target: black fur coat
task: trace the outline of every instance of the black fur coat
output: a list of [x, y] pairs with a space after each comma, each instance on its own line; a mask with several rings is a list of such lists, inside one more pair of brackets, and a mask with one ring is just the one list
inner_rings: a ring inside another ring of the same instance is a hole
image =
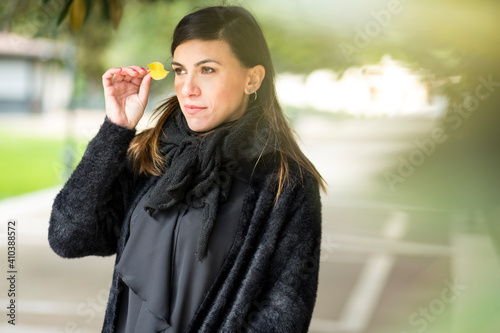
[[[192, 320], [186, 332], [307, 332], [316, 298], [318, 279], [321, 230], [321, 207], [318, 183], [309, 173], [304, 172], [302, 176], [292, 168], [292, 181], [285, 187], [275, 205], [274, 168], [265, 162], [259, 164], [248, 185], [235, 239], [230, 251], [218, 275]], [[133, 176], [125, 153], [136, 132], [116, 125], [106, 118], [97, 135], [89, 144], [81, 161], [53, 203], [48, 236], [50, 245], [56, 254], [68, 258], [84, 257], [89, 255], [106, 256], [117, 254], [118, 261], [126, 243], [131, 213], [146, 190], [156, 179], [150, 176]], [[111, 289], [102, 332], [111, 333], [115, 331], [117, 303], [120, 286], [119, 280], [115, 272]]]

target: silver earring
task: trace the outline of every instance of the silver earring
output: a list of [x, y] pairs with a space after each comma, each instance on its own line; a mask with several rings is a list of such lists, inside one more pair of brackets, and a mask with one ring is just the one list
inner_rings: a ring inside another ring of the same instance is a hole
[[[254, 94], [254, 98], [253, 101], [256, 101], [257, 97], [257, 91], [256, 91], [252, 94]], [[253, 90], [249, 89], [247, 90], [248, 94], [250, 94], [253, 92], [251, 91]]]

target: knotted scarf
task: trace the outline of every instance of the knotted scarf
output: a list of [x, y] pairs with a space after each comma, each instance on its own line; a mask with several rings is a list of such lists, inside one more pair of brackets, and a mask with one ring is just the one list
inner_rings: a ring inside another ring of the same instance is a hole
[[239, 168], [241, 162], [255, 162], [262, 156], [274, 151], [276, 143], [275, 136], [266, 123], [260, 120], [262, 116], [262, 109], [257, 104], [248, 108], [243, 116], [239, 119], [219, 126], [213, 130], [206, 133], [200, 133], [191, 131], [180, 108], [173, 112], [166, 121], [163, 130], [163, 134], [160, 140], [160, 152], [164, 155], [166, 168], [164, 173], [157, 182], [145, 206], [146, 211], [151, 215], [157, 210], [165, 210], [184, 200], [189, 205], [196, 208], [203, 208], [203, 219], [198, 241], [197, 258], [199, 262], [203, 261], [207, 254], [209, 237], [212, 231], [217, 214], [218, 205], [224, 202], [228, 199], [233, 177]]

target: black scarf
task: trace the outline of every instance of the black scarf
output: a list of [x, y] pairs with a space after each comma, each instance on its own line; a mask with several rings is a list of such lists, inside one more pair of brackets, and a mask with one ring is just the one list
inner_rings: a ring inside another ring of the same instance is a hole
[[202, 135], [189, 129], [186, 119], [179, 108], [171, 114], [165, 123], [160, 143], [160, 152], [165, 155], [166, 170], [158, 181], [149, 198], [145, 208], [151, 216], [155, 210], [165, 210], [184, 200], [188, 205], [198, 208], [203, 207], [203, 220], [198, 242], [197, 258], [201, 263], [207, 254], [208, 242], [217, 214], [218, 205], [226, 201], [229, 195], [233, 177], [239, 168], [241, 163], [255, 162], [261, 157], [275, 150], [276, 140], [269, 126], [263, 121], [259, 121], [262, 116], [262, 109], [258, 104], [248, 108], [244, 115], [239, 119], [222, 125], [211, 131]]

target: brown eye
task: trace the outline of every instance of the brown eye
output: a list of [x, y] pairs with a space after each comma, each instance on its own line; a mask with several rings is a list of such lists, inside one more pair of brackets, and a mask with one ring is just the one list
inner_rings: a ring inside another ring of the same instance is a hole
[[202, 67], [201, 71], [202, 73], [203, 74], [208, 74], [213, 73], [216, 71], [212, 68], [208, 67]]
[[184, 70], [181, 68], [175, 68], [173, 69], [176, 76], [177, 75], [185, 74], [185, 70]]

